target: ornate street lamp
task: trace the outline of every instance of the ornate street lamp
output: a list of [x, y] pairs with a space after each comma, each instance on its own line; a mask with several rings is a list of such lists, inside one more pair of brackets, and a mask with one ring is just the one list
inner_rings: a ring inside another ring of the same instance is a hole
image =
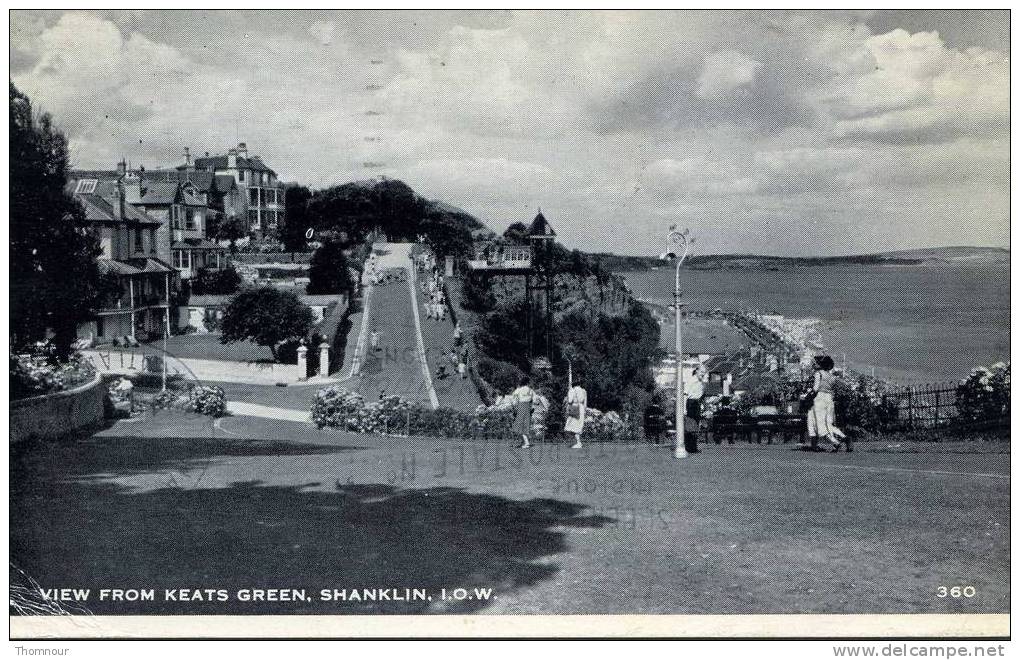
[[666, 241], [666, 252], [659, 256], [661, 260], [669, 262], [676, 261], [675, 272], [674, 305], [675, 313], [676, 396], [675, 407], [675, 442], [674, 457], [678, 459], [687, 457], [684, 441], [686, 409], [686, 395], [683, 378], [683, 360], [681, 326], [681, 306], [680, 269], [688, 255], [689, 245], [694, 240], [690, 238], [688, 229], [680, 230], [674, 225], [669, 228]]

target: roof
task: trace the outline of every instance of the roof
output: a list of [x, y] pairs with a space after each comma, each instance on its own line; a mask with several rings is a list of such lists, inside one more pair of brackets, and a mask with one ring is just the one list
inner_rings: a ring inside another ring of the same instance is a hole
[[225, 192], [237, 187], [236, 181], [234, 177], [230, 175], [216, 174], [214, 177], [215, 189], [220, 192]]
[[[228, 167], [228, 155], [218, 155], [218, 156], [195, 158], [195, 165], [196, 169], [204, 169], [208, 170], [225, 169]], [[275, 174], [276, 172], [263, 163], [259, 156], [244, 157], [237, 156], [237, 168], [240, 169], [269, 172]]]
[[185, 238], [181, 240], [172, 242], [172, 249], [187, 249], [210, 250], [226, 250], [223, 246], [203, 238]]
[[233, 294], [192, 294], [188, 301], [188, 306], [220, 306], [228, 303]]
[[177, 271], [173, 268], [161, 260], [153, 258], [139, 258], [135, 259], [129, 259], [128, 262], [137, 269], [139, 273], [172, 273]]
[[215, 176], [213, 173], [202, 170], [154, 170], [150, 171], [145, 171], [142, 175], [143, 182], [171, 181], [190, 182], [194, 184], [196, 188], [205, 192], [209, 190], [213, 183]]
[[126, 263], [110, 259], [105, 259], [101, 258], [96, 261], [100, 271], [104, 274], [113, 273], [118, 275], [127, 276], [141, 274], [142, 271]]
[[[65, 190], [71, 194], [82, 203], [87, 221], [97, 223], [119, 223], [159, 225], [160, 221], [150, 217], [141, 210], [128, 203], [123, 206], [123, 219], [114, 207], [117, 202], [117, 179], [120, 175], [116, 172], [74, 172], [65, 186]], [[91, 193], [75, 193], [80, 180], [96, 179], [96, 185]], [[103, 175], [107, 178], [98, 178]]]
[[317, 295], [305, 294], [299, 294], [298, 296], [300, 301], [305, 304], [311, 306], [328, 306], [328, 305], [341, 300], [343, 296], [332, 294], [321, 294]]
[[528, 230], [529, 237], [554, 237], [557, 235], [540, 210], [532, 222]]
[[165, 205], [173, 204], [177, 197], [177, 193], [179, 182], [175, 181], [152, 181], [142, 186], [140, 203], [147, 205]]
[[[206, 207], [207, 203], [197, 194], [193, 194], [183, 187], [187, 181], [183, 182], [173, 179], [158, 179], [144, 182], [141, 187], [141, 196], [138, 203], [142, 205], [168, 205], [180, 202], [189, 206]], [[195, 185], [197, 192], [199, 186]]]

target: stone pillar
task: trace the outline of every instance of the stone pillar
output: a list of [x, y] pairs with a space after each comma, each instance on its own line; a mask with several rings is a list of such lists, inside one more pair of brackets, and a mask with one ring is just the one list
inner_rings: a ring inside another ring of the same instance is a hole
[[319, 376], [328, 377], [329, 373], [329, 349], [330, 347], [328, 343], [324, 341], [319, 346], [320, 351]]
[[723, 382], [723, 396], [731, 396], [731, 390], [733, 379], [732, 373], [728, 373], [726, 377]]
[[454, 256], [445, 256], [445, 277], [454, 277]]
[[302, 343], [297, 349], [297, 361], [298, 379], [303, 381], [307, 379], [307, 356], [308, 348]]

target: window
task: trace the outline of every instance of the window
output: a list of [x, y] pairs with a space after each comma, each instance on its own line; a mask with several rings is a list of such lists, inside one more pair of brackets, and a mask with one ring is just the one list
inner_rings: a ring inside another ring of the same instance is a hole
[[105, 318], [102, 316], [98, 316], [96, 320], [96, 334], [97, 338], [105, 336]]
[[248, 189], [249, 201], [249, 206], [259, 206], [259, 188], [253, 187]]
[[276, 211], [270, 210], [265, 212], [266, 214], [268, 227], [272, 228], [276, 226], [277, 222]]
[[155, 228], [151, 228], [148, 230], [149, 238], [150, 251], [153, 255], [157, 253], [156, 237], [156, 232]]
[[185, 210], [181, 205], [172, 205], [170, 210], [171, 212], [171, 221], [173, 229], [181, 229]]
[[194, 210], [192, 214], [185, 213], [185, 230], [196, 230], [200, 221], [200, 213], [198, 210]]
[[94, 193], [98, 181], [95, 179], [83, 179], [78, 182], [75, 192], [78, 194], [89, 194]]
[[244, 182], [245, 180], [245, 170], [239, 170], [238, 174], [238, 178], [239, 182]]
[[143, 229], [140, 227], [136, 227], [134, 232], [135, 236], [135, 245], [134, 252], [143, 252], [144, 250]]
[[259, 229], [260, 227], [258, 211], [251, 208], [248, 212], [249, 225], [251, 229]]

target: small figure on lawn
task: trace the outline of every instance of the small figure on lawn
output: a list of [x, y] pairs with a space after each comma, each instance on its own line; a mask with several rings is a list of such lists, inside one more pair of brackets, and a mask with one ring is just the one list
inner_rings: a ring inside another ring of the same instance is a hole
[[575, 441], [571, 448], [576, 449], [582, 448], [581, 436], [584, 428], [587, 405], [587, 395], [578, 378], [574, 377], [572, 386], [568, 390], [565, 400], [566, 416], [564, 432], [574, 434]]

